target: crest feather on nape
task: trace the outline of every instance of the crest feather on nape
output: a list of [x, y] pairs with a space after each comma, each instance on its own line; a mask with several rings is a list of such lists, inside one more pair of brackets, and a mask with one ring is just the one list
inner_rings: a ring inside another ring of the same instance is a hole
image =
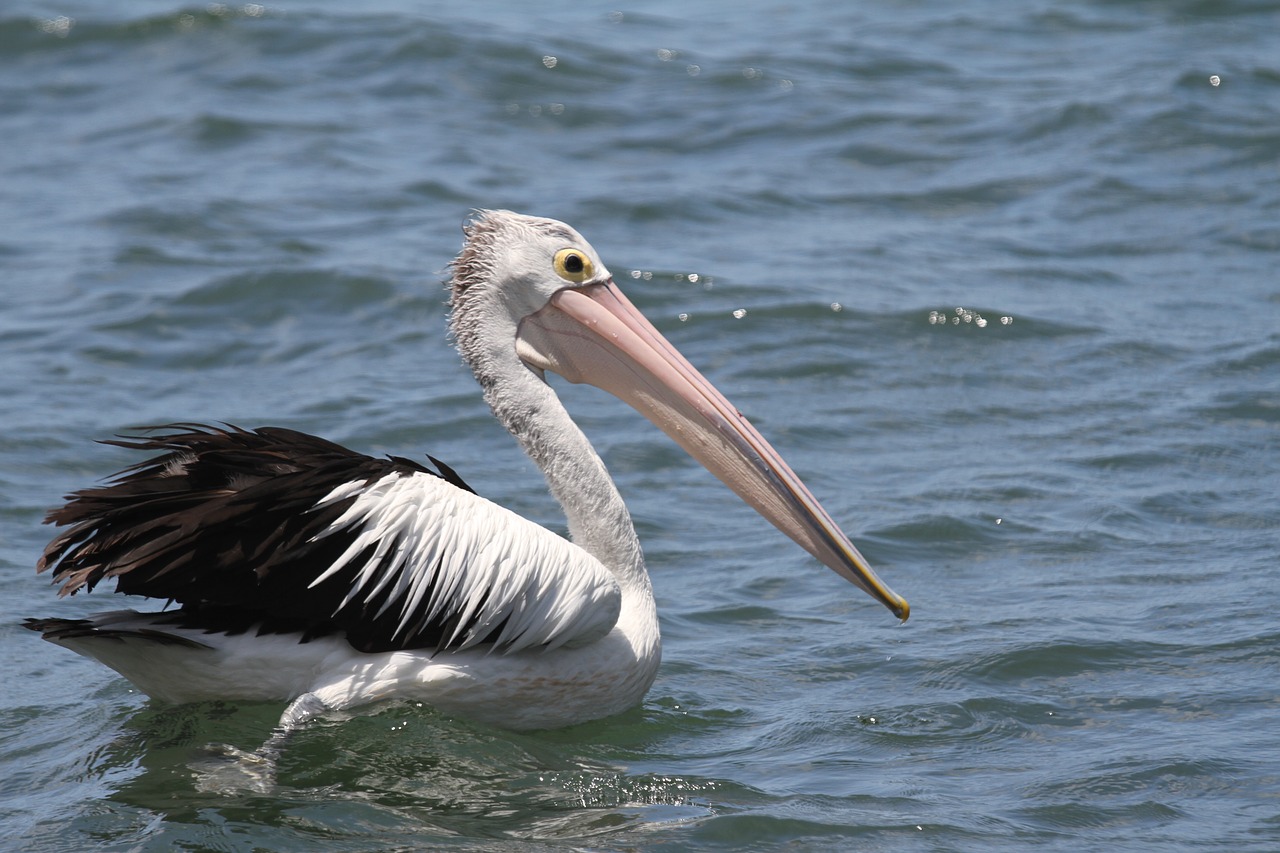
[[472, 306], [482, 303], [494, 280], [503, 246], [508, 241], [512, 228], [517, 226], [522, 218], [510, 211], [477, 209], [463, 225], [465, 241], [461, 251], [450, 266], [449, 330], [456, 346], [468, 363], [473, 363], [471, 354], [481, 336], [482, 319], [471, 310]]
[[463, 225], [465, 242], [459, 254], [450, 265], [451, 275], [449, 285], [453, 299], [472, 286], [488, 277], [492, 273], [493, 257], [492, 246], [499, 227], [495, 211], [477, 209]]
[[450, 264], [451, 276], [449, 284], [452, 300], [456, 305], [457, 298], [474, 286], [492, 276], [497, 253], [497, 246], [503, 235], [525, 234], [530, 235], [539, 234], [557, 239], [566, 243], [573, 243], [579, 238], [562, 223], [555, 220], [521, 215], [507, 210], [476, 209], [463, 226], [465, 243], [456, 259]]

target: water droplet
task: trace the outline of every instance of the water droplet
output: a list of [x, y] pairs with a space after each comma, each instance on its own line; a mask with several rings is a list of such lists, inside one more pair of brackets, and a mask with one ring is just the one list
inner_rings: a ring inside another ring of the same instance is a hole
[[42, 21], [40, 27], [42, 32], [62, 38], [66, 38], [75, 23], [75, 19], [65, 16], [59, 16], [55, 18]]
[[698, 76], [701, 70], [700, 66], [695, 64], [691, 64], [686, 67], [686, 71], [689, 76]]
[[842, 312], [843, 308], [842, 304], [838, 302], [831, 302], [830, 305], [830, 309], [834, 312]]
[[1209, 76], [1209, 80], [1210, 84], [1214, 87], [1218, 87], [1221, 83], [1221, 79], [1217, 74]]
[[656, 54], [660, 61], [667, 62], [672, 60], [678, 56], [677, 51], [663, 48], [665, 49], [658, 49]]
[[542, 63], [546, 68], [551, 69], [556, 67], [558, 63], [558, 58], [550, 55], [546, 55], [542, 57]]
[[687, 275], [687, 280], [692, 283], [697, 283], [699, 280], [699, 275], [696, 273], [691, 273]]
[[640, 279], [643, 274], [641, 270], [630, 270], [630, 276], [634, 279]]
[[742, 319], [747, 313], [746, 309], [740, 308], [736, 309], [732, 312], [732, 316], [736, 319]]
[[681, 312], [678, 316], [679, 321], [683, 323], [688, 321], [690, 314]]

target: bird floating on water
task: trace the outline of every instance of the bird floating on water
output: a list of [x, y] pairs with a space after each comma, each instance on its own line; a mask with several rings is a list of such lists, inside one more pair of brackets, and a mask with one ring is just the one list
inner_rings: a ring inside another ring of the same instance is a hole
[[631, 518], [604, 465], [545, 379], [548, 372], [605, 389], [638, 410], [801, 547], [905, 620], [908, 603], [885, 585], [791, 469], [739, 412], [653, 327], [621, 292], [593, 248], [573, 229], [560, 222], [502, 211], [481, 211], [464, 227], [465, 245], [451, 267], [451, 329], [459, 351], [473, 371], [494, 414], [537, 465], [568, 518], [569, 541], [479, 497], [447, 466], [431, 458], [432, 467], [399, 457], [373, 458], [295, 430], [178, 424], [106, 443], [155, 453], [102, 486], [76, 492], [46, 520], [66, 528], [48, 546], [38, 564], [68, 596], [114, 578], [117, 591], [168, 602], [160, 612], [114, 611], [79, 619], [28, 619], [44, 638], [106, 664], [155, 699], [178, 703], [214, 699], [287, 701], [283, 729], [319, 713], [395, 698], [421, 701], [448, 713], [515, 730], [558, 727], [615, 714], [639, 703], [655, 677], [660, 657], [659, 626], [652, 589]]

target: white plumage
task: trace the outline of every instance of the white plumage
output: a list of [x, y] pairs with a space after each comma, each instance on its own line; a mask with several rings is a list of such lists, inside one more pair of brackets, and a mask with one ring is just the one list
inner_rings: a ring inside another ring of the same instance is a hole
[[351, 565], [357, 571], [344, 602], [383, 600], [374, 617], [395, 608], [400, 618], [392, 638], [404, 638], [416, 622], [438, 621], [445, 612], [458, 611], [457, 628], [445, 640], [446, 646], [460, 650], [474, 647], [501, 625], [493, 646], [507, 653], [542, 645], [547, 651], [563, 645], [583, 645], [601, 639], [617, 621], [621, 595], [615, 576], [586, 552], [508, 510], [429, 475], [392, 473], [369, 485], [345, 484], [320, 501], [318, 508], [354, 494], [355, 500], [337, 520], [316, 536], [318, 540], [349, 530], [356, 534], [342, 555], [309, 585], [315, 586]]

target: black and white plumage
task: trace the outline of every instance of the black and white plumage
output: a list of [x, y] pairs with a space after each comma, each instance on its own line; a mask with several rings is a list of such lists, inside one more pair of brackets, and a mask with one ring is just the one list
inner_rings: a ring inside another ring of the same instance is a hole
[[616, 713], [639, 702], [656, 673], [661, 648], [653, 596], [631, 519], [602, 463], [544, 379], [547, 370], [609, 390], [653, 421], [761, 513], [819, 559], [906, 619], [907, 604], [883, 584], [795, 475], [741, 415], [623, 297], [594, 251], [574, 230], [559, 222], [490, 210], [467, 225], [464, 249], [453, 265], [451, 327], [460, 352], [475, 373], [492, 410], [541, 469], [567, 516], [570, 542], [476, 495], [450, 468], [431, 458], [433, 468], [399, 457], [375, 459], [293, 430], [175, 425], [106, 443], [154, 453], [103, 486], [77, 492], [47, 520], [64, 527], [38, 562], [69, 595], [114, 578], [117, 591], [173, 603], [159, 612], [114, 611], [84, 619], [27, 620], [45, 638], [110, 665], [152, 697], [177, 702], [214, 698], [290, 700], [286, 723], [318, 708], [343, 708], [391, 697], [417, 699], [454, 713], [517, 729], [559, 726]]
[[[548, 552], [563, 540], [530, 523], [520, 540], [528, 550], [504, 563], [483, 553], [495, 540], [487, 532], [524, 521], [478, 497], [451, 469], [433, 458], [438, 472], [404, 458], [375, 459], [309, 435], [276, 427], [252, 431], [184, 425], [165, 433], [108, 444], [163, 453], [127, 469], [110, 486], [78, 492], [47, 520], [70, 527], [50, 543], [37, 569], [56, 564], [62, 595], [90, 589], [106, 577], [117, 577], [117, 592], [183, 603], [159, 623], [214, 632], [299, 633], [303, 642], [336, 632], [362, 653], [407, 650], [454, 651], [488, 644], [500, 652], [598, 639], [617, 619], [617, 584], [590, 565], [565, 567], [559, 586], [549, 574]], [[437, 535], [458, 515], [470, 520], [449, 535]]]

